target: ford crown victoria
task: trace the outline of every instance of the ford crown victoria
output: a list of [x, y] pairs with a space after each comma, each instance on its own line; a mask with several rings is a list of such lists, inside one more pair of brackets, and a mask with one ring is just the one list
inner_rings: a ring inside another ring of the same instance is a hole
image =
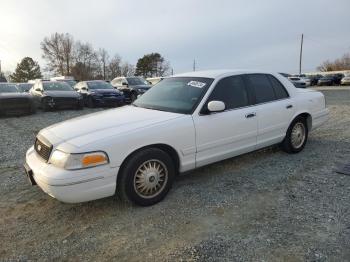
[[47, 127], [38, 133], [34, 145], [27, 151], [25, 167], [27, 175], [33, 184], [37, 184], [45, 192], [61, 201], [70, 203], [87, 201], [119, 194], [121, 199], [145, 206], [154, 204], [162, 200], [171, 188], [175, 176], [180, 173], [278, 143], [286, 153], [297, 153], [303, 150], [308, 138], [308, 134], [327, 120], [329, 112], [325, 105], [325, 99], [322, 93], [312, 90], [298, 89], [287, 79], [279, 74], [256, 71], [239, 71], [219, 70], [211, 71], [193, 72], [166, 78], [152, 88], [131, 105], [86, 115]]

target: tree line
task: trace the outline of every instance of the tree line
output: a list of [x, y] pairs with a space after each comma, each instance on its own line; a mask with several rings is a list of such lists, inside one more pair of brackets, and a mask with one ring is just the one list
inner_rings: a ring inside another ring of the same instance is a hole
[[334, 61], [326, 60], [316, 69], [323, 72], [332, 71], [350, 70], [350, 53], [346, 53], [341, 58], [335, 59]]
[[[133, 75], [146, 77], [167, 76], [170, 72], [170, 63], [158, 53], [147, 54], [138, 60], [135, 66], [126, 61], [123, 61], [120, 55], [116, 54], [112, 56], [103, 48], [95, 49], [90, 43], [77, 40], [71, 35], [67, 33], [56, 33], [44, 38], [40, 45], [42, 52], [42, 57], [46, 63], [44, 70], [54, 75], [72, 76], [77, 80], [89, 80], [98, 79], [111, 80], [116, 77], [121, 76], [133, 76]], [[17, 66], [15, 72], [9, 76], [12, 82], [25, 82], [31, 79], [41, 78], [42, 75], [39, 64], [30, 57], [25, 57]]]

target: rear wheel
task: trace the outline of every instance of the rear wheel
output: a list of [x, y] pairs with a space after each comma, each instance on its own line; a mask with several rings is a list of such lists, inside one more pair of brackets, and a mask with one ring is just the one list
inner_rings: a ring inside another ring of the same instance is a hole
[[286, 136], [281, 145], [282, 148], [285, 152], [290, 153], [297, 153], [303, 150], [307, 141], [308, 135], [308, 128], [306, 123], [306, 119], [302, 117], [298, 117], [292, 122], [287, 131], [287, 132]]
[[175, 174], [175, 166], [170, 156], [165, 152], [156, 148], [150, 148], [137, 152], [128, 159], [127, 162], [118, 175], [117, 192], [123, 201], [132, 202], [138, 205], [145, 206], [152, 205], [159, 202], [166, 196], [172, 185]]

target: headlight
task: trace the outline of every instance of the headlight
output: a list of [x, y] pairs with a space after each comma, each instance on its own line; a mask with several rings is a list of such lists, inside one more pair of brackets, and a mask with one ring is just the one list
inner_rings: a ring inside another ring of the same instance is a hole
[[55, 150], [52, 155], [49, 162], [55, 166], [69, 170], [81, 169], [103, 165], [109, 163], [109, 161], [108, 157], [106, 153], [100, 151], [87, 153], [71, 154], [58, 150]]

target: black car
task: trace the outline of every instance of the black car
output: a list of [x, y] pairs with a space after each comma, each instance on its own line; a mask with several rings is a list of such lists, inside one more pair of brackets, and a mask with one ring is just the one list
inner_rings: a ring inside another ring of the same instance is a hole
[[336, 84], [336, 78], [335, 80], [334, 76], [330, 75], [327, 75], [322, 77], [318, 80], [317, 85], [320, 86], [331, 86]]
[[30, 94], [33, 96], [36, 106], [43, 109], [44, 111], [48, 111], [54, 109], [63, 109], [67, 108], [82, 109], [84, 105], [83, 102], [83, 97], [78, 93], [68, 84], [64, 82], [58, 81], [37, 81], [34, 85], [30, 90]]
[[0, 83], [0, 115], [13, 115], [30, 114], [35, 113], [35, 107], [32, 98], [29, 94], [25, 93], [20, 93], [15, 84], [7, 83]]
[[105, 81], [101, 80], [93, 80], [89, 81], [82, 81], [75, 85], [74, 89], [83, 96], [85, 105], [89, 107], [103, 106], [119, 106], [124, 104], [125, 99], [123, 93], [117, 90], [110, 84]]
[[32, 88], [33, 84], [29, 83], [17, 83], [17, 89], [21, 92], [23, 93], [24, 92], [28, 93], [31, 88]]
[[146, 80], [141, 77], [117, 77], [111, 81], [111, 84], [116, 88], [124, 93], [126, 102], [132, 102], [137, 99], [138, 95], [141, 95], [151, 88], [151, 86]]
[[310, 79], [310, 85], [313, 86], [314, 86], [318, 84], [318, 80], [322, 78], [324, 76], [320, 75], [311, 75], [307, 77]]

